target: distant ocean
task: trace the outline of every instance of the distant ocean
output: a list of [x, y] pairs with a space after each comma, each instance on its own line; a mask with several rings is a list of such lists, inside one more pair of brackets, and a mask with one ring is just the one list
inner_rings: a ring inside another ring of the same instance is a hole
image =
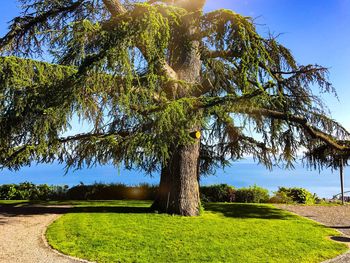
[[[201, 184], [206, 185], [226, 183], [238, 187], [247, 187], [255, 184], [268, 189], [272, 192], [277, 190], [279, 186], [294, 187], [301, 187], [305, 188], [321, 197], [329, 198], [336, 194], [340, 193], [340, 180], [338, 171], [324, 170], [319, 173], [318, 171], [311, 171], [299, 164], [298, 164], [294, 170], [283, 170], [276, 167], [272, 172], [262, 166], [254, 163], [250, 160], [244, 160], [239, 162], [234, 163], [229, 167], [224, 170], [217, 170], [216, 175], [201, 178]], [[111, 166], [100, 166], [89, 169], [71, 171], [65, 176], [64, 165], [54, 164], [41, 164], [23, 168], [19, 171], [13, 172], [6, 170], [0, 171], [0, 184], [18, 183], [26, 181], [32, 182], [36, 184], [63, 185], [73, 186], [82, 183], [86, 184], [101, 183], [123, 183], [129, 185], [136, 185], [142, 183], [155, 184], [159, 184], [159, 175], [148, 176], [141, 172], [137, 171], [129, 171], [122, 168], [118, 169]], [[350, 180], [347, 180], [348, 175], [350, 179], [350, 168], [345, 168], [345, 191], [350, 191]]]

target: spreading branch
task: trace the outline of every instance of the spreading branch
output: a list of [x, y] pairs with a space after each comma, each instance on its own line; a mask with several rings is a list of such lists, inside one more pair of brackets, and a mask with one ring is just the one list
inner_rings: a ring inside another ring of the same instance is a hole
[[329, 135], [323, 132], [309, 124], [307, 119], [305, 117], [290, 115], [291, 114], [276, 111], [267, 109], [261, 109], [247, 108], [240, 111], [235, 112], [237, 113], [250, 114], [267, 117], [269, 118], [281, 120], [288, 122], [294, 123], [299, 125], [314, 139], [318, 139], [322, 141], [333, 148], [341, 151], [345, 151], [350, 152], [350, 147], [339, 142], [333, 138]]
[[121, 15], [127, 12], [127, 11], [121, 3], [120, 0], [103, 0], [103, 2], [108, 10], [111, 14], [114, 17], [120, 15]]
[[[159, 57], [156, 64], [157, 70], [159, 75], [164, 76], [167, 80], [164, 87], [164, 90], [168, 98], [172, 98], [177, 85], [178, 77], [175, 71], [167, 62], [164, 57]], [[111, 14], [113, 19], [104, 24], [104, 28], [108, 30], [112, 25], [119, 21], [114, 21], [113, 17], [116, 17], [125, 14], [127, 11], [123, 5], [121, 4], [120, 0], [103, 0], [103, 2]], [[149, 55], [146, 47], [138, 42], [137, 47], [141, 52], [147, 61], [150, 62], [150, 55]]]

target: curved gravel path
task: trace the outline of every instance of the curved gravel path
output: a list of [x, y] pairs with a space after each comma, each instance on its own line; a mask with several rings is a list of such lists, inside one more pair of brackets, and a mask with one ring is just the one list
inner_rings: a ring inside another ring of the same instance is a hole
[[69, 209], [69, 206], [45, 206], [21, 205], [17, 206], [9, 205], [0, 205], [0, 263], [35, 263], [65, 263], [88, 262], [82, 260], [70, 258], [59, 253], [51, 249], [45, 241], [44, 234], [48, 225]]
[[[350, 248], [350, 205], [338, 206], [316, 206], [294, 205], [274, 205], [278, 208], [286, 210], [318, 222], [328, 227], [333, 228], [337, 230], [344, 235], [340, 237], [330, 237], [334, 240], [339, 242], [346, 243]], [[350, 252], [346, 253], [334, 259], [329, 260], [322, 263], [350, 263]]]

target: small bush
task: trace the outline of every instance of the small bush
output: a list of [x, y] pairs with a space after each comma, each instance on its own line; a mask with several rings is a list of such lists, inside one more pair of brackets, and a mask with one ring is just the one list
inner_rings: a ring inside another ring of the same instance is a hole
[[289, 204], [293, 203], [293, 199], [290, 197], [284, 192], [275, 192], [273, 196], [269, 199], [269, 203], [284, 204]]
[[15, 200], [16, 192], [17, 192], [16, 187], [16, 185], [12, 184], [5, 184], [0, 186], [0, 199], [5, 200]]
[[289, 203], [308, 204], [315, 204], [315, 200], [317, 199], [317, 196], [312, 194], [307, 190], [303, 188], [293, 188], [279, 187], [278, 191], [276, 192], [275, 193], [274, 197], [269, 200], [273, 202], [285, 203]]
[[269, 198], [269, 192], [268, 190], [258, 186], [255, 185], [247, 188], [241, 188], [237, 190], [236, 191], [236, 197], [235, 201], [237, 202], [244, 203], [264, 203], [268, 202]]
[[235, 200], [235, 188], [226, 184], [219, 184], [221, 185], [203, 186], [200, 188], [201, 200], [204, 202], [234, 202]]

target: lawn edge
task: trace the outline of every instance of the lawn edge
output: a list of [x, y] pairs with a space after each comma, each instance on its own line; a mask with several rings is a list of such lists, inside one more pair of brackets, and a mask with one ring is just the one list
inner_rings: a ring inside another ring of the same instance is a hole
[[75, 257], [65, 254], [62, 252], [52, 247], [49, 243], [46, 234], [47, 236], [48, 227], [63, 216], [66, 214], [61, 214], [63, 215], [58, 215], [49, 222], [47, 224], [42, 232], [41, 236], [44, 246], [52, 252], [65, 258], [73, 260], [77, 262], [88, 263], [98, 263], [96, 262], [87, 260]]
[[[304, 219], [309, 220], [319, 225], [321, 225], [329, 229], [335, 230], [335, 231], [339, 233], [339, 236], [350, 238], [350, 237], [339, 230], [338, 229], [327, 226], [324, 224], [315, 220], [300, 215], [294, 212], [284, 209], [277, 207], [276, 204], [272, 204], [273, 206], [274, 207], [279, 210], [285, 211], [294, 215], [298, 217], [300, 217]], [[340, 261], [341, 259], [349, 254], [350, 254], [350, 243], [346, 252], [339, 255], [333, 258], [320, 262], [321, 263], [333, 263], [331, 262], [337, 263], [339, 258]], [[338, 243], [342, 243], [330, 239], [330, 236], [328, 236], [329, 240]], [[342, 261], [338, 262], [340, 263]]]
[[[78, 262], [89, 263], [97, 263], [94, 261], [90, 261], [65, 254], [62, 252], [54, 248], [50, 245], [48, 241], [47, 236], [48, 227], [65, 215], [66, 214], [61, 214], [63, 215], [58, 215], [49, 222], [47, 224], [42, 232], [42, 233], [41, 237], [46, 248], [59, 255], [68, 259], [74, 260]], [[293, 212], [277, 207], [276, 204], [265, 203], [261, 205], [264, 205], [269, 206], [274, 208], [275, 209], [283, 211], [292, 214], [297, 217], [311, 221], [326, 228], [334, 230], [341, 236], [346, 237], [350, 237], [346, 235], [337, 229], [329, 227], [324, 224], [312, 219], [305, 217]], [[336, 263], [338, 259], [341, 259], [349, 254], [350, 254], [350, 248], [348, 247], [347, 251], [334, 257], [321, 262], [319, 263]], [[337, 243], [342, 243], [330, 239], [331, 236], [327, 236], [330, 240]], [[216, 202], [219, 203], [221, 202]]]

